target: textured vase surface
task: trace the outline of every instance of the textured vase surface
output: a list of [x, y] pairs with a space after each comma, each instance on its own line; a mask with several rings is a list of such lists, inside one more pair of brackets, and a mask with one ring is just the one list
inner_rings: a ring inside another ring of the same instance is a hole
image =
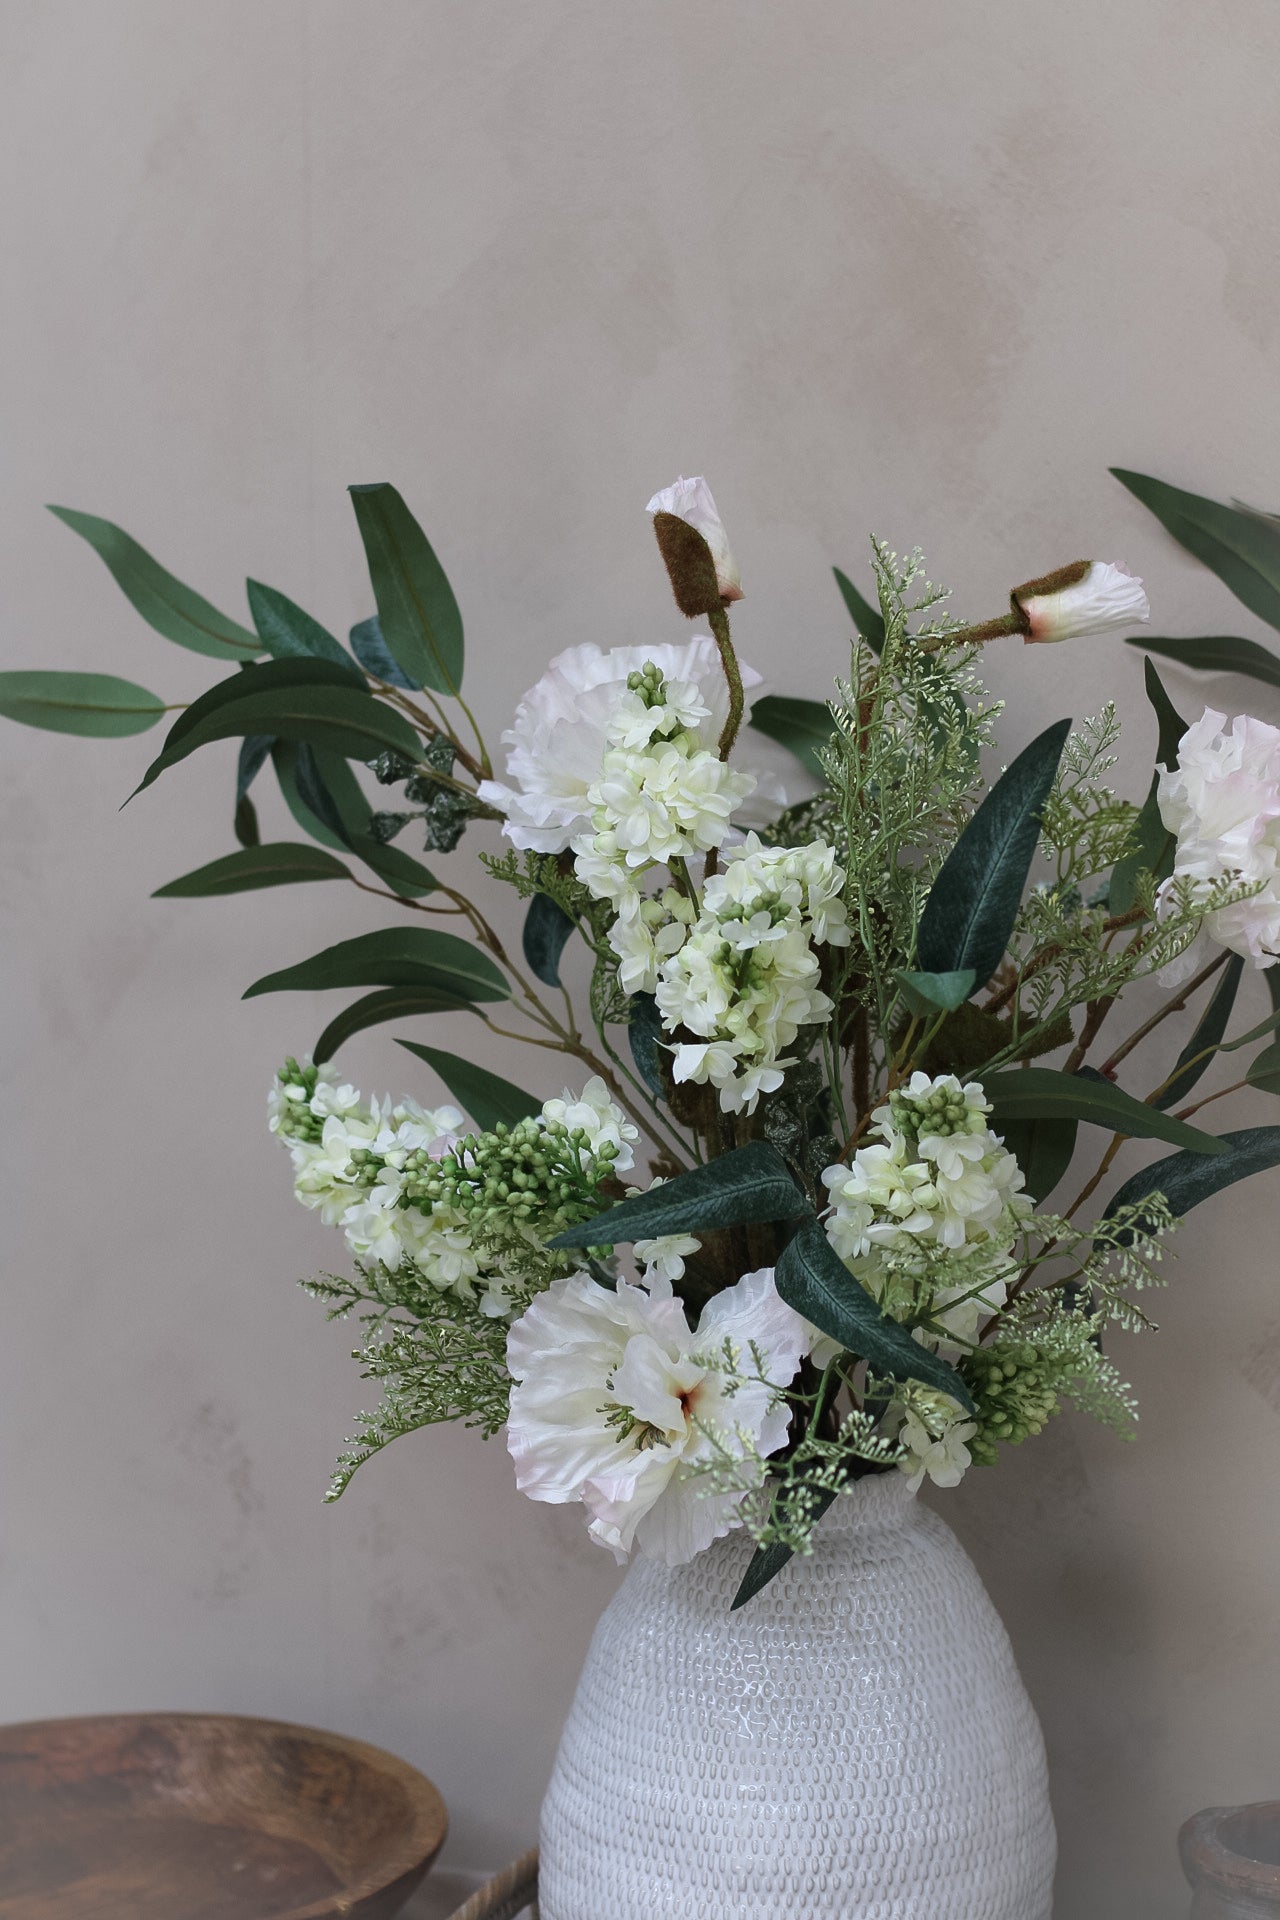
[[541, 1920], [779, 1920], [779, 1916], [850, 1920], [1051, 1920], [1055, 1843], [1041, 1733], [1002, 1626], [973, 1565], [949, 1529], [893, 1474], [866, 1480], [833, 1507], [818, 1530], [813, 1558], [795, 1560], [745, 1608], [729, 1611], [752, 1547], [739, 1532], [675, 1570], [638, 1558], [596, 1628], [542, 1811]]

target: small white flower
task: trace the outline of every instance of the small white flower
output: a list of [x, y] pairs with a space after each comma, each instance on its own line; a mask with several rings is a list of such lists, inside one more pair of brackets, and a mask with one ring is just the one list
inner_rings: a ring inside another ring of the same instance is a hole
[[562, 1125], [570, 1131], [581, 1129], [586, 1133], [589, 1152], [597, 1152], [603, 1143], [617, 1149], [612, 1164], [613, 1172], [625, 1172], [634, 1166], [633, 1145], [639, 1137], [637, 1128], [612, 1100], [601, 1076], [592, 1076], [577, 1097], [566, 1087], [562, 1097], [550, 1099], [543, 1104], [542, 1117], [545, 1123]]
[[635, 1242], [633, 1249], [636, 1258], [648, 1276], [655, 1275], [670, 1283], [684, 1277], [686, 1259], [700, 1250], [701, 1240], [686, 1234], [672, 1234]]
[[645, 510], [652, 514], [667, 513], [683, 520], [700, 534], [709, 548], [715, 567], [717, 584], [723, 601], [729, 603], [743, 598], [740, 574], [729, 547], [727, 535], [705, 478], [699, 476], [691, 478], [682, 477], [653, 496]]
[[[1179, 747], [1176, 768], [1159, 772], [1157, 795], [1162, 821], [1178, 840], [1173, 873], [1199, 883], [1206, 893], [1215, 883], [1234, 876], [1261, 889], [1254, 895], [1206, 915], [1203, 928], [1209, 937], [1263, 969], [1273, 964], [1280, 953], [1280, 730], [1246, 714], [1228, 720], [1224, 714], [1208, 709], [1185, 733]], [[1169, 985], [1196, 963], [1184, 954], [1161, 975]]]
[[1149, 620], [1149, 605], [1141, 580], [1115, 564], [1094, 561], [1081, 563], [1015, 589], [1012, 598], [1028, 622], [1024, 637], [1028, 643], [1052, 642], [1129, 627]]
[[[513, 1380], [507, 1438], [519, 1488], [537, 1501], [585, 1504], [591, 1537], [624, 1560], [634, 1546], [670, 1565], [680, 1564], [738, 1524], [744, 1493], [702, 1493], [694, 1469], [715, 1457], [716, 1444], [734, 1457], [774, 1454], [785, 1442], [790, 1417], [781, 1399], [809, 1346], [808, 1327], [776, 1294], [771, 1269], [749, 1274], [710, 1300], [692, 1331], [680, 1303], [655, 1273], [642, 1287], [621, 1280], [612, 1292], [581, 1272], [553, 1283], [510, 1328], [507, 1357]], [[754, 1375], [758, 1355], [764, 1382], [747, 1377], [731, 1393], [716, 1362], [729, 1341], [743, 1374]]]
[[898, 1466], [913, 1491], [917, 1490], [926, 1476], [942, 1489], [957, 1486], [972, 1461], [967, 1443], [977, 1431], [977, 1426], [949, 1396], [923, 1389], [913, 1389], [908, 1402], [902, 1407], [903, 1419], [897, 1440], [906, 1451]]

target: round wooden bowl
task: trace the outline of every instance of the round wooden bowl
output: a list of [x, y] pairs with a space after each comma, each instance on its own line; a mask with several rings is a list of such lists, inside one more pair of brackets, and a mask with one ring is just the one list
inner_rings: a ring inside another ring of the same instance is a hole
[[329, 1920], [384, 1920], [398, 1912], [422, 1878], [445, 1838], [448, 1817], [436, 1788], [414, 1768], [373, 1746], [321, 1731], [260, 1719], [200, 1714], [150, 1714], [36, 1722], [0, 1728], [0, 1920]]

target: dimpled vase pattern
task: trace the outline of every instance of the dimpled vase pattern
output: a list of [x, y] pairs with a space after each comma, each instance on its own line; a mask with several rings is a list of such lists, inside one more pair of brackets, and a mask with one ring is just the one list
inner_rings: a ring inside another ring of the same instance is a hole
[[596, 1628], [542, 1810], [541, 1920], [779, 1920], [779, 1915], [848, 1920], [1050, 1920], [1056, 1847], [1041, 1734], [1000, 1621], [972, 1564], [951, 1532], [895, 1474], [863, 1482], [822, 1521], [812, 1559], [794, 1561], [741, 1611], [729, 1609], [752, 1548], [739, 1532], [674, 1570], [639, 1558]]

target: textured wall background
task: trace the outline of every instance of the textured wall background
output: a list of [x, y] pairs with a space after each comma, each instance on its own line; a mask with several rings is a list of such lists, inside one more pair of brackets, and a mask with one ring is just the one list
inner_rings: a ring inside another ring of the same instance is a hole
[[[1189, 0], [983, 0], [829, 0], [447, 5], [444, 0], [0, 0], [4, 295], [4, 664], [106, 667], [185, 700], [214, 669], [140, 624], [90, 553], [40, 509], [53, 499], [119, 518], [174, 569], [233, 611], [246, 572], [278, 584], [339, 630], [370, 608], [345, 482], [394, 477], [437, 539], [468, 618], [472, 683], [491, 734], [554, 650], [678, 635], [642, 505], [678, 469], [711, 475], [748, 585], [736, 627], [744, 654], [789, 690], [820, 695], [845, 638], [829, 565], [859, 568], [867, 529], [926, 551], [975, 616], [997, 609], [1009, 583], [1081, 553], [1123, 558], [1147, 577], [1158, 628], [1259, 631], [1105, 474], [1110, 462], [1280, 506], [1276, 102], [1280, 17], [1268, 0], [1240, 0], [1225, 14]], [[4, 1716], [192, 1703], [314, 1720], [385, 1742], [434, 1774], [452, 1805], [454, 1867], [494, 1865], [526, 1844], [585, 1641], [616, 1576], [573, 1519], [519, 1499], [502, 1449], [451, 1431], [401, 1444], [332, 1512], [318, 1504], [330, 1457], [361, 1397], [346, 1341], [291, 1284], [341, 1250], [294, 1202], [261, 1120], [272, 1063], [314, 1035], [313, 1003], [236, 999], [249, 978], [369, 924], [368, 902], [317, 887], [214, 903], [148, 902], [150, 889], [230, 847], [231, 748], [199, 758], [120, 815], [148, 743], [78, 743], [9, 727], [1, 746], [5, 1283], [0, 1709]], [[1130, 1449], [1072, 1419], [945, 1503], [1004, 1611], [1048, 1732], [1063, 1845], [1060, 1920], [1160, 1920], [1183, 1909], [1173, 1834], [1192, 1809], [1280, 1792], [1275, 1650], [1280, 1601], [1280, 1325], [1272, 1182], [1256, 1181], [1187, 1225], [1159, 1334], [1124, 1353], [1143, 1400], [1142, 1438]], [[1050, 718], [1116, 697], [1134, 725], [1136, 791], [1150, 740], [1136, 656], [1104, 640], [1054, 655], [1000, 655], [1009, 755]], [[1180, 698], [1277, 713], [1260, 689], [1169, 676]], [[405, 1056], [378, 1035], [351, 1050], [365, 1084], [406, 1082]]]

